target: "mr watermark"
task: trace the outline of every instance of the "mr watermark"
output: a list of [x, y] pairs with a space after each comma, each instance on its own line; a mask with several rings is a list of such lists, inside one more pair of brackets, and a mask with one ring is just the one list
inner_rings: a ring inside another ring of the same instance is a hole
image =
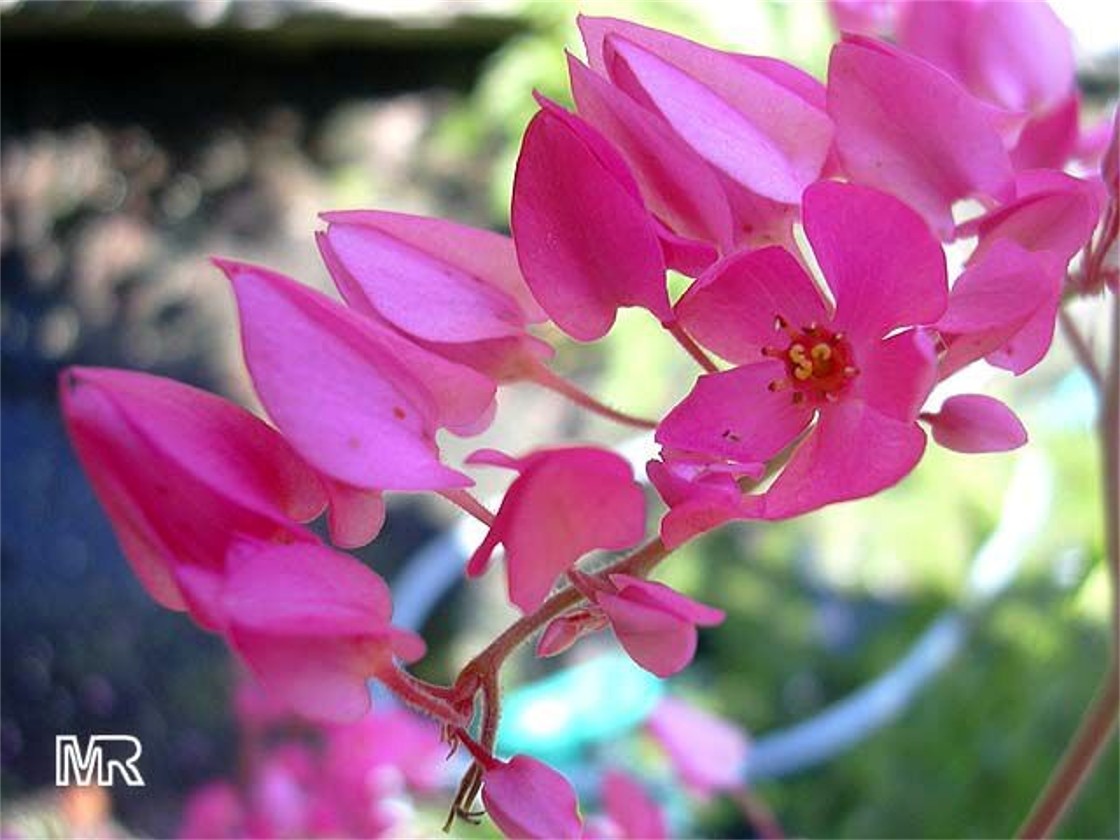
[[130, 787], [143, 787], [145, 783], [136, 764], [142, 752], [142, 745], [136, 736], [116, 734], [90, 735], [83, 749], [78, 735], [56, 735], [55, 747], [56, 786], [112, 786], [121, 780]]

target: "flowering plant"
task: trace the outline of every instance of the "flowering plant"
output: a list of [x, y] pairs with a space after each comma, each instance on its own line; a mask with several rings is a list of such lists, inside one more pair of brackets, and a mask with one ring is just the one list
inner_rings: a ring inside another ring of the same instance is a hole
[[[700, 627], [718, 626], [724, 613], [648, 577], [676, 548], [730, 520], [778, 520], [887, 491], [917, 467], [929, 442], [966, 454], [1009, 451], [1027, 443], [1027, 431], [1010, 407], [990, 395], [954, 390], [954, 376], [980, 362], [1022, 375], [1044, 358], [1060, 323], [1102, 396], [1111, 575], [1117, 576], [1117, 338], [1103, 370], [1063, 306], [1076, 296], [1116, 296], [1118, 203], [1116, 122], [1083, 132], [1068, 35], [1047, 7], [1033, 3], [833, 3], [845, 33], [832, 52], [825, 84], [781, 60], [720, 51], [634, 22], [581, 17], [586, 61], [568, 57], [574, 112], [543, 97], [524, 134], [513, 188], [510, 238], [449, 221], [369, 210], [328, 212], [315, 239], [342, 303], [262, 266], [216, 258], [237, 299], [245, 364], [269, 420], [178, 382], [126, 371], [71, 367], [60, 378], [62, 406], [70, 436], [137, 577], [156, 600], [225, 638], [274, 701], [313, 719], [344, 723], [370, 711], [369, 678], [440, 724], [445, 741], [472, 758], [452, 802], [451, 818], [475, 819], [476, 799], [507, 836], [577, 837], [585, 830], [572, 786], [559, 772], [530, 755], [495, 756], [501, 702], [500, 671], [509, 654], [538, 632], [537, 655], [552, 656], [607, 627], [636, 664], [663, 678], [692, 661]], [[405, 668], [426, 653], [419, 635], [393, 626], [390, 590], [379, 575], [344, 552], [374, 540], [385, 519], [385, 492], [434, 492], [488, 526], [465, 571], [481, 575], [501, 546], [510, 601], [523, 615], [472, 659], [448, 686], [424, 682]], [[553, 349], [532, 331], [546, 321], [579, 342], [609, 334], [621, 307], [644, 308], [701, 370], [685, 399], [650, 420], [608, 408], [549, 367]], [[606, 448], [549, 443], [517, 455], [482, 448], [460, 463], [447, 463], [436, 439], [442, 431], [469, 438], [489, 426], [503, 386], [518, 381], [549, 388], [621, 424], [652, 431], [660, 453], [645, 469], [666, 510], [646, 540], [647, 501], [627, 461]], [[1116, 718], [1115, 669], [1074, 750], [1023, 829], [1027, 836], [1048, 833]], [[497, 467], [515, 474], [496, 511], [470, 493], [472, 467]], [[608, 782], [615, 831], [639, 810], [661, 824], [631, 780]], [[585, 559], [593, 551], [630, 551], [606, 566]], [[670, 269], [691, 280], [676, 300], [669, 292]], [[331, 545], [306, 526], [325, 512]], [[948, 247], [964, 253], [963, 269], [949, 271]]]

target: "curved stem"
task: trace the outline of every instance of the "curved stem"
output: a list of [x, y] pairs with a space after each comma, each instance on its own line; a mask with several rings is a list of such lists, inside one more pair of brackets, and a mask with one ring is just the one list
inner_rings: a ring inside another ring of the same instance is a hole
[[1063, 307], [1059, 309], [1058, 316], [1059, 324], [1064, 335], [1079, 363], [1091, 380], [1099, 394], [1104, 387], [1103, 376], [1095, 360], [1086, 340], [1067, 310]]
[[448, 701], [448, 690], [441, 686], [432, 685], [412, 675], [395, 664], [377, 673], [377, 678], [400, 700], [407, 705], [450, 726], [465, 727], [469, 722], [469, 715], [461, 711]]
[[685, 351], [708, 373], [714, 373], [719, 371], [719, 367], [683, 328], [679, 323], [675, 321], [669, 324], [662, 324], [665, 328]]
[[1088, 776], [1116, 724], [1120, 693], [1119, 676], [1115, 664], [1109, 670], [1092, 704], [1087, 711], [1074, 739], [1026, 821], [1017, 833], [1017, 837], [1038, 840], [1049, 836], [1074, 800], [1081, 786]]
[[468, 490], [461, 488], [450, 489], [438, 491], [440, 495], [483, 524], [489, 526], [493, 524], [495, 514], [472, 495]]
[[622, 424], [642, 429], [651, 430], [657, 427], [656, 421], [634, 415], [611, 408], [593, 397], [543, 364], [538, 364], [529, 374], [530, 380], [563, 396], [575, 404], [592, 412]]

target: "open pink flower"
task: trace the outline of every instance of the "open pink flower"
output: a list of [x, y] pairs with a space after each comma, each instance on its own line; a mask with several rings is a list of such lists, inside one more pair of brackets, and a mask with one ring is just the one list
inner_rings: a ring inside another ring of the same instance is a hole
[[743, 785], [745, 767], [749, 750], [749, 741], [742, 729], [729, 721], [676, 698], [666, 697], [656, 707], [648, 722], [650, 732], [667, 753], [677, 774], [684, 783], [701, 795], [736, 789]]
[[432, 490], [468, 486], [471, 479], [441, 463], [434, 436], [441, 427], [460, 434], [476, 433], [493, 415], [494, 380], [420, 347], [392, 329], [363, 316], [290, 279], [259, 267], [228, 261], [217, 262], [230, 279], [238, 302], [245, 359], [256, 391], [266, 409], [293, 447], [329, 481], [332, 538], [343, 547], [360, 546], [375, 536], [384, 518], [382, 490]]
[[915, 466], [924, 450], [925, 436], [915, 421], [935, 378], [936, 362], [931, 341], [915, 326], [935, 322], [946, 308], [947, 282], [943, 252], [920, 217], [898, 200], [866, 187], [820, 182], [805, 192], [803, 215], [806, 233], [836, 302], [833, 309], [801, 266], [788, 252], [774, 247], [735, 255], [714, 266], [678, 303], [679, 320], [700, 341], [741, 366], [700, 378], [690, 394], [661, 422], [656, 435], [668, 462], [682, 452], [743, 464], [769, 461], [804, 435], [781, 474], [764, 494], [746, 497], [740, 514], [771, 519], [795, 516], [829, 503], [869, 495], [895, 484]]
[[548, 345], [526, 333], [526, 326], [546, 320], [521, 276], [511, 238], [439, 219], [376, 211], [353, 211], [322, 214], [329, 228], [317, 238], [325, 262], [342, 296], [351, 307], [369, 316], [383, 320], [432, 351], [502, 381], [519, 378], [553, 353]]
[[852, 35], [833, 48], [829, 64], [828, 109], [836, 125], [836, 146], [842, 165], [852, 180], [896, 195], [919, 212], [942, 238], [949, 238], [954, 231], [951, 207], [956, 200], [973, 197], [1004, 202], [1014, 197], [1013, 170], [997, 126], [997, 110], [981, 102], [934, 66], [880, 42]]
[[560, 840], [564, 838], [580, 838], [582, 831], [582, 822], [579, 815], [577, 797], [570, 783], [563, 775], [539, 760], [525, 755], [516, 755], [507, 762], [491, 758], [484, 766], [484, 780], [482, 799], [488, 815], [507, 838], [540, 838], [544, 840]]
[[210, 599], [194, 600], [181, 587], [178, 576], [183, 567], [196, 567], [217, 581], [223, 573], [226, 553], [231, 541], [240, 536], [284, 542], [314, 539], [295, 523], [315, 518], [326, 505], [326, 496], [318, 478], [276, 431], [243, 409], [216, 396], [171, 380], [142, 373], [98, 368], [69, 368], [60, 375], [60, 400], [67, 431], [100, 502], [107, 513], [123, 551], [138, 579], [157, 603], [174, 610], [188, 610], [199, 623], [213, 630], [225, 621]]
[[643, 204], [636, 181], [621, 156], [598, 131], [581, 118], [538, 96], [542, 108], [527, 127], [519, 156], [513, 190], [511, 222], [518, 260], [533, 295], [550, 317], [564, 332], [582, 341], [598, 340], [610, 330], [620, 306], [646, 307], [663, 324], [673, 320], [666, 285], [665, 264], [656, 223]]
[[467, 564], [468, 576], [483, 574], [498, 543], [505, 545], [509, 600], [525, 612], [531, 612], [545, 600], [557, 577], [572, 567], [579, 558], [593, 549], [619, 550], [634, 545], [641, 539], [645, 524], [645, 500], [628, 463], [617, 454], [587, 446], [538, 451], [518, 460], [492, 450], [481, 450], [470, 457], [469, 463], [494, 465], [520, 472], [508, 489], [487, 536]]
[[551, 656], [561, 652], [583, 635], [609, 624], [625, 651], [639, 666], [660, 677], [667, 677], [679, 672], [693, 660], [697, 644], [697, 626], [713, 626], [722, 622], [725, 616], [722, 611], [696, 601], [663, 584], [624, 574], [611, 574], [605, 581], [572, 571], [569, 576], [587, 597], [590, 607], [556, 619], [544, 631], [538, 644], [538, 655]]
[[230, 643], [264, 687], [296, 711], [310, 718], [331, 721], [355, 720], [370, 710], [370, 697], [367, 680], [393, 665], [394, 656], [411, 663], [422, 656], [426, 647], [418, 636], [390, 625], [392, 606], [388, 587], [381, 578], [354, 558], [314, 544], [277, 545], [247, 540], [235, 544], [229, 553], [227, 578], [221, 592], [222, 606], [229, 619], [225, 633]]

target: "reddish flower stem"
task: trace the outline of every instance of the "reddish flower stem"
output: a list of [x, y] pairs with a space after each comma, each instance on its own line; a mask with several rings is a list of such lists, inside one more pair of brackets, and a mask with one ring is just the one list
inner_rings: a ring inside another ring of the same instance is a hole
[[1059, 325], [1078, 362], [1092, 381], [1098, 393], [1102, 392], [1104, 387], [1103, 376], [1095, 360], [1084, 336], [1067, 311], [1062, 307], [1058, 312]]
[[1087, 711], [1072, 742], [1026, 821], [1017, 833], [1017, 837], [1038, 840], [1049, 837], [1075, 799], [1080, 787], [1087, 778], [1116, 724], [1118, 707], [1120, 703], [1120, 677], [1114, 665], [1108, 672], [1091, 705]]
[[1111, 587], [1111, 662], [1101, 686], [1087, 710], [1061, 761], [1053, 771], [1017, 836], [1023, 838], [1048, 838], [1076, 798], [1116, 725], [1120, 701], [1120, 670], [1117, 665], [1120, 654], [1120, 509], [1120, 298], [1114, 293], [1108, 369], [1103, 379], [1101, 423], [1100, 427], [1101, 449], [1104, 458], [1103, 479], [1104, 514], [1106, 535], [1106, 555]]
[[663, 325], [685, 351], [708, 373], [718, 372], [719, 368], [712, 359], [695, 341], [677, 321]]
[[407, 705], [447, 725], [462, 728], [469, 724], [469, 715], [458, 708], [449, 701], [450, 693], [445, 687], [433, 685], [416, 677], [394, 664], [379, 671], [376, 676], [397, 698]]
[[624, 425], [647, 430], [655, 429], [658, 425], [656, 421], [634, 415], [611, 408], [593, 397], [568, 380], [560, 376], [541, 363], [529, 372], [529, 378], [537, 384], [563, 396], [575, 404], [592, 412]]
[[760, 798], [747, 788], [741, 788], [729, 793], [730, 798], [737, 804], [744, 815], [761, 840], [783, 840], [786, 836], [772, 811]]
[[488, 526], [492, 525], [495, 515], [466, 489], [457, 488], [438, 491], [441, 496], [483, 524]]

